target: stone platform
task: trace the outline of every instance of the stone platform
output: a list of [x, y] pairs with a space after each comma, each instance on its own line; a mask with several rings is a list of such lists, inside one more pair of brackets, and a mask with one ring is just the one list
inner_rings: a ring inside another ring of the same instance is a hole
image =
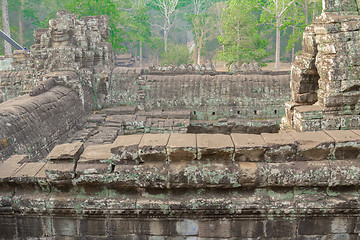
[[[358, 158], [360, 151], [360, 131], [329, 131], [301, 133], [293, 132], [255, 135], [243, 134], [152, 134], [120, 136], [112, 144], [90, 145], [85, 147], [80, 141], [56, 146], [43, 162], [27, 162], [27, 156], [16, 155], [0, 164], [0, 226], [2, 239], [29, 237], [54, 237], [60, 239], [231, 239], [357, 239], [360, 232], [359, 218], [360, 210], [360, 162]], [[29, 221], [36, 223], [36, 227], [29, 227]]]

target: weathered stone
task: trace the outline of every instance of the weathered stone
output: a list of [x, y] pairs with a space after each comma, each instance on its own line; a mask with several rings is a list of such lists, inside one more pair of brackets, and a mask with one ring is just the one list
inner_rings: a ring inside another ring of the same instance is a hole
[[75, 175], [75, 164], [73, 163], [46, 163], [46, 165], [41, 169], [35, 177], [42, 178], [46, 177], [54, 181], [61, 180], [67, 180], [73, 178]]
[[112, 149], [111, 147], [112, 159], [115, 163], [124, 163], [128, 162], [130, 163], [134, 163], [139, 160], [139, 145], [143, 137], [143, 135], [131, 135], [127, 136], [120, 136], [114, 141]]
[[91, 145], [85, 148], [84, 152], [82, 153], [78, 162], [79, 163], [97, 163], [103, 161], [109, 160], [111, 157], [111, 148], [114, 146], [111, 144], [105, 144], [101, 145]]
[[152, 161], [157, 161], [161, 162], [167, 160], [167, 156], [166, 147], [168, 143], [170, 135], [168, 134], [145, 134], [141, 140], [140, 144], [139, 145], [139, 153], [141, 161], [145, 162]]
[[356, 159], [359, 157], [360, 151], [360, 136], [356, 134], [352, 131], [326, 131], [327, 134], [335, 140], [335, 144], [334, 155], [335, 159], [339, 160], [348, 159]]
[[24, 165], [20, 163], [28, 159], [28, 156], [26, 155], [14, 155], [8, 159], [4, 162], [0, 163], [0, 178], [3, 179], [9, 178], [21, 168]]
[[281, 162], [294, 161], [296, 158], [296, 154], [297, 146], [295, 140], [291, 135], [287, 133], [272, 134], [266, 133], [261, 134], [261, 135], [268, 146], [268, 150], [265, 153], [265, 161], [270, 162]]
[[12, 177], [15, 178], [21, 178], [26, 177], [24, 178], [31, 177], [35, 177], [40, 170], [44, 167], [45, 163], [25, 163], [24, 166], [20, 167], [22, 168], [15, 172]]
[[252, 162], [259, 162], [264, 161], [264, 157], [267, 146], [265, 142], [261, 136], [260, 135], [240, 134], [231, 134], [231, 137], [234, 143], [235, 147], [235, 152], [234, 159], [235, 161]]
[[296, 160], [298, 161], [321, 160], [328, 159], [333, 151], [335, 144], [333, 139], [323, 132], [305, 132], [301, 133], [297, 132], [290, 132], [291, 135], [295, 140], [297, 144], [297, 153]]
[[355, 186], [359, 184], [360, 182], [360, 164], [358, 160], [348, 160], [338, 161], [334, 160], [336, 161], [330, 161], [331, 175], [331, 177], [329, 181], [329, 186]]
[[215, 134], [209, 135], [211, 134], [198, 134], [197, 137], [198, 159], [204, 161], [208, 160], [212, 160], [217, 162], [221, 162], [223, 161], [227, 162], [232, 161], [234, 152], [234, 145], [229, 135]]
[[202, 220], [204, 221], [199, 221], [199, 237], [202, 238], [208, 239], [209, 238], [228, 238], [232, 237], [231, 228], [231, 221], [220, 221], [214, 220], [210, 221]]
[[197, 159], [196, 136], [195, 134], [171, 134], [167, 146], [167, 152], [169, 161], [173, 162], [174, 161], [191, 161]]
[[78, 162], [77, 166], [76, 167], [76, 174], [103, 174], [110, 173], [112, 170], [112, 166], [108, 163], [90, 163]]
[[51, 151], [47, 157], [47, 160], [52, 161], [72, 161], [76, 162], [80, 157], [84, 150], [84, 146], [83, 143], [79, 142], [74, 142], [76, 143], [58, 145]]

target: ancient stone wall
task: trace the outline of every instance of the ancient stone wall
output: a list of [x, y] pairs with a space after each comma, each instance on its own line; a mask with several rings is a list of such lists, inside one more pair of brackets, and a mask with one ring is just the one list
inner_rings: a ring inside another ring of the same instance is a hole
[[169, 110], [191, 110], [194, 119], [203, 120], [215, 120], [221, 118], [264, 119], [268, 119], [279, 118], [285, 114], [283, 104], [290, 98], [289, 77], [288, 73], [276, 74], [254, 74], [232, 75], [225, 74], [221, 75], [181, 74], [149, 74], [140, 69], [126, 69], [116, 68], [113, 73], [110, 85], [110, 100], [111, 104], [120, 105], [134, 105], [147, 111], [158, 110], [168, 111]]
[[217, 135], [199, 134], [154, 134], [119, 136], [113, 144], [91, 145], [85, 147], [81, 142], [60, 145], [53, 149], [44, 162], [22, 163], [27, 157], [16, 155], [0, 164], [0, 239], [48, 237], [139, 239], [259, 239], [358, 239], [360, 232], [359, 206], [360, 163], [356, 159], [360, 152], [360, 131], [352, 131], [339, 131], [250, 135], [246, 134]]
[[66, 138], [67, 134], [79, 124], [81, 118], [85, 113], [83, 106], [76, 92], [70, 89], [64, 87], [56, 86], [44, 93], [33, 97], [28, 96], [23, 96], [0, 104], [0, 159], [5, 159], [14, 154], [27, 154], [32, 158], [46, 155], [55, 145], [63, 142]]

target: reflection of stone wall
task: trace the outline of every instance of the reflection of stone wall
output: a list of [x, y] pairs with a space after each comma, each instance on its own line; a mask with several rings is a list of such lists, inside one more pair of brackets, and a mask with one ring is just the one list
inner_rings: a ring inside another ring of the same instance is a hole
[[347, 129], [358, 129], [360, 125], [360, 70], [359, 61], [360, 57], [359, 53], [360, 33], [360, 18], [355, 0], [346, 0], [344, 1], [337, 0], [333, 1], [324, 1], [323, 6], [323, 13], [316, 19], [312, 25], [306, 28], [303, 39], [303, 50], [301, 56], [297, 57], [293, 66], [291, 79], [292, 101], [286, 105], [287, 116], [284, 120], [284, 127], [289, 128], [293, 128], [301, 131], [314, 130]]

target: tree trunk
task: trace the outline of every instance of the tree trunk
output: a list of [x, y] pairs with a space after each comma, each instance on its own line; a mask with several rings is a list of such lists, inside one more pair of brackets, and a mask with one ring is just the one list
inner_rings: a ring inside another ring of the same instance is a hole
[[314, 1], [313, 14], [313, 19], [312, 19], [314, 23], [315, 18], [317, 13], [316, 14], [317, 0]]
[[[10, 27], [8, 13], [8, 5], [7, 0], [2, 0], [2, 7], [3, 23], [3, 27], [5, 34], [7, 34], [10, 38]], [[5, 50], [5, 54], [9, 55], [13, 54], [12, 53], [11, 45], [8, 42], [4, 40]]]
[[139, 48], [140, 54], [139, 52], [140, 57], [139, 62], [141, 68], [143, 64], [143, 45], [141, 41], [139, 43], [140, 47]]
[[277, 17], [276, 22], [276, 47], [275, 66], [275, 70], [279, 70], [280, 68], [280, 53], [281, 47], [280, 43], [281, 39], [280, 30], [280, 19], [281, 18]]
[[201, 63], [201, 47], [200, 45], [198, 49], [197, 60], [197, 64], [200, 65]]
[[21, 0], [21, 2], [20, 11], [18, 16], [19, 22], [19, 38], [20, 44], [23, 48], [24, 44], [24, 40], [23, 25], [23, 21], [22, 16], [24, 9], [24, 0]]
[[308, 25], [308, 24], [309, 20], [308, 22], [309, 12], [309, 5], [308, 0], [306, 0], [304, 1], [305, 15], [305, 24]]

